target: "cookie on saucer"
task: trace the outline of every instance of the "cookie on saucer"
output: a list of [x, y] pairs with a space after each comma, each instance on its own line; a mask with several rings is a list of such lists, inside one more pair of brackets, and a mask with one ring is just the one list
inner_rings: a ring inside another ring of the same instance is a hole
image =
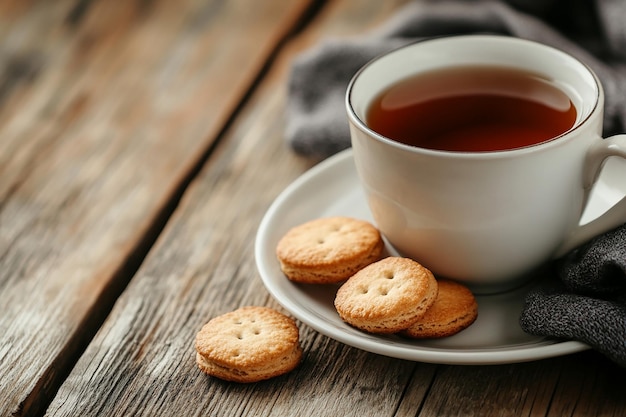
[[354, 327], [367, 332], [381, 334], [396, 333], [410, 326], [422, 317], [434, 302], [437, 296], [438, 288], [436, 280], [430, 271], [417, 262], [407, 258], [395, 257], [388, 257], [363, 268], [345, 282], [338, 290], [334, 303], [338, 313], [343, 320]]
[[384, 244], [380, 232], [370, 222], [347, 217], [327, 217], [313, 220], [290, 229], [277, 244], [276, 253], [282, 271], [291, 281], [310, 284], [326, 284], [337, 283], [345, 280], [364, 267], [379, 259], [384, 248]]
[[461, 284], [452, 281], [444, 280], [438, 280], [438, 295], [434, 303], [424, 315], [411, 326], [401, 332], [401, 335], [412, 338], [437, 338], [451, 336], [470, 326], [476, 319], [478, 315], [478, 306], [474, 296], [468, 288]]

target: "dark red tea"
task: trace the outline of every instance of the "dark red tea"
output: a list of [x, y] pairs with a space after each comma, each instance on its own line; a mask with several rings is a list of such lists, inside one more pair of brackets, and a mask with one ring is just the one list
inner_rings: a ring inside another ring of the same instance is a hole
[[491, 151], [513, 149], [540, 143], [555, 137], [572, 128], [576, 119], [576, 110], [569, 97], [549, 80], [535, 74], [518, 70], [496, 67], [461, 67], [420, 74], [394, 84], [375, 99], [368, 111], [366, 122], [370, 128], [386, 137], [406, 144], [424, 148], [451, 151]]

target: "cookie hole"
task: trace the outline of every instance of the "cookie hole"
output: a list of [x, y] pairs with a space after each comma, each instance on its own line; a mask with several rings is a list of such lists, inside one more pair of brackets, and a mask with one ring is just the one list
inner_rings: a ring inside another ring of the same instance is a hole
[[258, 335], [262, 332], [258, 329], [254, 329], [253, 332], [254, 335]]
[[243, 334], [241, 333], [239, 333], [235, 335], [235, 336], [238, 338], [236, 339], [243, 340]]
[[386, 288], [380, 288], [379, 291], [378, 291], [381, 296], [387, 296], [389, 292], [390, 291]]
[[317, 243], [320, 244], [324, 244], [325, 242], [325, 240], [321, 238], [317, 240]]
[[384, 277], [387, 279], [394, 279], [395, 276], [393, 271], [387, 271], [384, 273]]
[[233, 357], [238, 357], [240, 356], [240, 352], [238, 351], [233, 351], [232, 354]]
[[370, 290], [366, 287], [361, 287], [360, 290], [361, 294], [367, 294], [369, 291]]

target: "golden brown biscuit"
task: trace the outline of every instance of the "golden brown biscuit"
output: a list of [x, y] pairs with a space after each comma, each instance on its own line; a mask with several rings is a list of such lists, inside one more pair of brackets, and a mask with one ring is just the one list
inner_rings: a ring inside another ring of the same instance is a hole
[[244, 383], [256, 382], [289, 372], [300, 363], [302, 351], [299, 341], [299, 330], [294, 320], [277, 311], [267, 307], [244, 307], [214, 318], [204, 325], [197, 335], [195, 340], [196, 356], [196, 363], [203, 372], [225, 380]]
[[410, 326], [420, 318], [435, 301], [437, 294], [437, 283], [432, 273], [417, 262], [407, 258], [393, 257], [388, 257], [364, 268], [346, 281], [338, 290], [335, 301], [335, 306], [341, 318], [349, 324], [359, 329], [373, 333], [395, 333]]
[[346, 217], [330, 217], [313, 220], [295, 227], [288, 231], [279, 242], [276, 249], [276, 253], [281, 269], [290, 280], [297, 282], [313, 284], [326, 284], [344, 281], [362, 268], [380, 258], [384, 245], [382, 238], [378, 230], [368, 222]]
[[439, 292], [435, 302], [427, 312], [414, 324], [400, 333], [404, 336], [412, 338], [435, 338], [451, 336], [470, 326], [476, 320], [478, 313], [478, 306], [474, 296], [469, 289], [461, 284], [451, 281], [441, 279], [438, 283]]

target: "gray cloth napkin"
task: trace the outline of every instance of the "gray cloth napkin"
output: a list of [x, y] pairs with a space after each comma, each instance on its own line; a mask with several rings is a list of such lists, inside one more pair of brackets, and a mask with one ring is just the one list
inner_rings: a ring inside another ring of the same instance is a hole
[[[350, 79], [361, 66], [377, 55], [416, 40], [436, 36], [473, 33], [493, 33], [529, 39], [559, 48], [587, 63], [601, 78], [605, 91], [605, 135], [626, 131], [626, 0], [549, 0], [467, 1], [423, 0], [410, 3], [381, 27], [359, 38], [327, 40], [294, 60], [289, 82], [286, 131], [286, 140], [296, 153], [316, 159], [322, 159], [351, 146], [344, 104], [345, 90]], [[554, 279], [529, 295], [520, 319], [523, 329], [529, 333], [585, 342], [620, 365], [626, 366], [626, 225], [574, 251], [555, 264]]]
[[585, 342], [621, 366], [626, 366], [626, 224], [593, 240], [568, 254], [554, 265], [556, 272], [553, 279], [549, 280], [530, 292], [527, 296], [520, 320], [520, 324], [523, 330], [532, 334]]

